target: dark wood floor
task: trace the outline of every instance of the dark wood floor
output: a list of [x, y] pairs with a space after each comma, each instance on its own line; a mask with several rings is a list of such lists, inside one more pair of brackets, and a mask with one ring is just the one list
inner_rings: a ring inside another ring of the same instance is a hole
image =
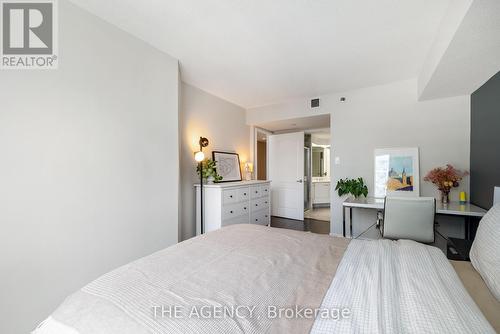
[[273, 216], [271, 219], [271, 227], [283, 228], [301, 231], [307, 231], [320, 234], [330, 234], [330, 222], [328, 221], [317, 220], [305, 218], [304, 221], [295, 220], [286, 218], [277, 217]]

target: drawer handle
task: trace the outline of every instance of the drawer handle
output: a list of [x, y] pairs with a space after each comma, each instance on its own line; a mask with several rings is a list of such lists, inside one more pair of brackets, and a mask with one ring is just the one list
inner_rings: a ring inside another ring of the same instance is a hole
[[255, 219], [255, 221], [258, 221], [258, 219]]
[[231, 209], [230, 213], [232, 214], [233, 212]]
[[265, 189], [265, 192], [268, 192], [268, 189]]
[[266, 218], [268, 218], [268, 215], [265, 215]]
[[258, 192], [259, 191], [255, 191], [256, 195]]
[[230, 198], [233, 198], [233, 195], [230, 195]]
[[259, 204], [255, 204], [256, 208], [258, 205]]
[[244, 210], [247, 210], [247, 207], [244, 207]]
[[265, 204], [268, 204], [267, 200], [266, 202], [265, 200]]
[[248, 194], [245, 192], [244, 195], [245, 196]]

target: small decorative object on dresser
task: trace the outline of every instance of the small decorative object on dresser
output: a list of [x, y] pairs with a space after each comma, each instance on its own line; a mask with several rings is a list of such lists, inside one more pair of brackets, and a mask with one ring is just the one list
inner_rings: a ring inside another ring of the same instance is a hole
[[239, 155], [236, 153], [213, 151], [212, 153], [213, 159], [216, 163], [216, 171], [224, 180], [220, 182], [231, 182], [242, 181], [242, 178], [240, 164]]
[[[205, 206], [203, 212], [205, 232], [209, 232], [228, 225], [237, 224], [249, 224], [270, 225], [270, 181], [262, 181], [254, 180], [252, 181], [247, 181], [228, 183], [218, 183], [204, 186], [204, 200]], [[200, 234], [201, 221], [200, 185], [195, 185], [197, 194], [196, 217], [197, 226], [196, 233]]]
[[424, 177], [424, 181], [431, 182], [437, 186], [441, 193], [441, 200], [443, 204], [449, 204], [449, 194], [452, 188], [455, 188], [459, 186], [459, 181], [469, 174], [468, 171], [462, 171], [455, 168], [451, 165], [447, 163], [446, 167], [438, 167], [433, 169]]
[[246, 162], [245, 165], [245, 180], [248, 181], [252, 180], [253, 167], [253, 163], [249, 162]]

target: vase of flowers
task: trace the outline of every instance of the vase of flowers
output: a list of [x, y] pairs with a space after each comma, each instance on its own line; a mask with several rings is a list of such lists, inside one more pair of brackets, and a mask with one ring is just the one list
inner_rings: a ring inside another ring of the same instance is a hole
[[459, 181], [469, 174], [467, 171], [462, 171], [455, 168], [451, 165], [447, 163], [446, 167], [438, 167], [433, 169], [424, 177], [424, 181], [431, 182], [437, 186], [441, 193], [441, 200], [443, 204], [449, 204], [449, 196], [451, 189], [459, 186]]

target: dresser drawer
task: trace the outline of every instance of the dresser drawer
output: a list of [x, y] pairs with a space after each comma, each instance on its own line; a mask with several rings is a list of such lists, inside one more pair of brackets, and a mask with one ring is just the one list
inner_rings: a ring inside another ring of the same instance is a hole
[[253, 186], [250, 187], [251, 198], [258, 198], [266, 196], [270, 193], [270, 188], [268, 184], [265, 185]]
[[261, 211], [253, 212], [250, 216], [250, 222], [251, 224], [268, 225], [270, 221], [270, 218], [268, 210], [259, 210]]
[[269, 208], [269, 201], [268, 197], [263, 197], [265, 198], [252, 199], [250, 203], [251, 211], [252, 212], [253, 212]]
[[260, 193], [262, 196], [266, 196], [270, 194], [270, 189], [269, 184], [264, 185], [260, 186]]
[[232, 219], [233, 218], [242, 215], [248, 214], [249, 210], [248, 203], [236, 203], [238, 204], [224, 205], [222, 208], [222, 220]]
[[251, 186], [250, 188], [251, 198], [259, 198], [261, 195], [261, 187], [259, 186]]
[[250, 189], [249, 187], [246, 187], [238, 189], [238, 193], [239, 201], [244, 202], [248, 201], [250, 197]]
[[239, 189], [227, 189], [229, 190], [222, 190], [223, 204], [237, 203], [240, 199]]

